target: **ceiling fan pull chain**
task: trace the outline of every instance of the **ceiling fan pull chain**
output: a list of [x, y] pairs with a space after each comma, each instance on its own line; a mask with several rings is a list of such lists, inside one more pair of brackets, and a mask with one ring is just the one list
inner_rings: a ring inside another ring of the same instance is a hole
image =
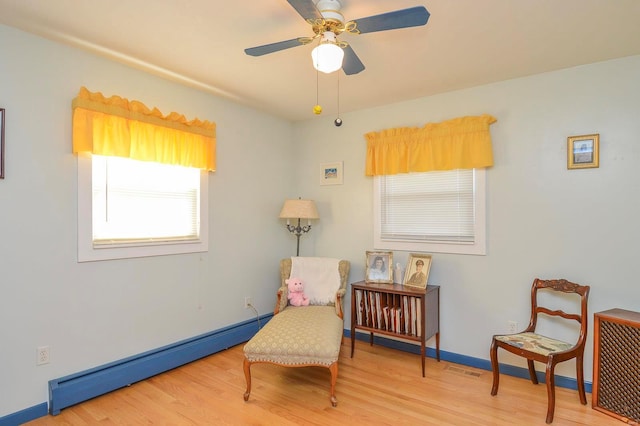
[[337, 115], [339, 118], [340, 114], [340, 72], [337, 73]]
[[316, 69], [316, 105], [319, 105], [319, 71], [320, 70]]
[[340, 127], [342, 124], [342, 120], [340, 117], [340, 72], [337, 73], [337, 117], [334, 121], [334, 123], [336, 127]]
[[313, 109], [314, 114], [318, 115], [322, 113], [322, 108], [319, 104], [319, 71], [316, 66], [316, 103]]

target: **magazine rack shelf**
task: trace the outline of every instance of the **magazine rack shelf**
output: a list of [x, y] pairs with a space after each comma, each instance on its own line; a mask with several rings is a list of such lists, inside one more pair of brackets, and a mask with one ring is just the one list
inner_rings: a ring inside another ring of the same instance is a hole
[[436, 359], [440, 362], [439, 341], [439, 286], [429, 284], [426, 289], [415, 288], [397, 284], [369, 283], [361, 281], [351, 284], [351, 358], [354, 354], [356, 330], [362, 330], [370, 333], [370, 344], [373, 345], [374, 334], [385, 335], [420, 343], [422, 374], [425, 378], [425, 363], [426, 341], [435, 336], [436, 350]]

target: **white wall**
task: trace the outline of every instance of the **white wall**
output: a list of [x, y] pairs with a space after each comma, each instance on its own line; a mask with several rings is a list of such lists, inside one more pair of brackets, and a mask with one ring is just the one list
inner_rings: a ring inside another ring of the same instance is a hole
[[[284, 198], [294, 196], [290, 123], [83, 52], [0, 25], [0, 107], [6, 109], [5, 179], [0, 182], [0, 417], [48, 401], [47, 381], [152, 349], [255, 317], [253, 311], [243, 309], [244, 296], [251, 296], [261, 314], [272, 312], [279, 280], [278, 260], [295, 253], [295, 241], [284, 229], [277, 217]], [[210, 209], [210, 248], [209, 253], [78, 264], [76, 260], [76, 159], [71, 153], [71, 102], [82, 85], [110, 96], [115, 94], [159, 108], [165, 115], [172, 111], [216, 122], [218, 170], [209, 177]], [[51, 364], [36, 367], [36, 346], [51, 345]]]
[[[352, 261], [351, 281], [363, 279], [365, 250], [372, 249], [372, 181], [364, 176], [365, 133], [386, 128], [420, 125], [466, 115], [490, 113], [499, 120], [491, 127], [496, 165], [488, 172], [488, 256], [435, 255], [429, 282], [441, 285], [441, 349], [487, 360], [491, 334], [505, 331], [507, 319], [524, 325], [528, 318], [528, 292], [533, 277], [562, 277], [592, 286], [590, 313], [614, 307], [640, 310], [640, 291], [635, 283], [633, 245], [640, 233], [638, 191], [640, 179], [638, 136], [640, 132], [640, 56], [494, 84], [343, 115], [344, 125], [336, 129], [332, 117], [322, 116], [294, 124], [67, 47], [0, 25], [0, 107], [6, 108], [6, 179], [0, 182], [0, 313], [0, 417], [47, 401], [47, 380], [136, 354], [253, 317], [251, 311], [242, 309], [243, 296], [250, 295], [261, 314], [272, 311], [278, 279], [278, 260], [294, 253], [295, 241], [276, 218], [284, 198], [301, 196], [316, 199], [321, 218], [301, 241], [301, 255], [337, 256]], [[173, 110], [218, 123], [218, 171], [210, 176], [210, 252], [203, 254], [77, 264], [76, 259], [76, 163], [71, 151], [71, 101], [81, 87], [138, 100], [167, 113]], [[599, 132], [601, 139], [600, 169], [566, 170], [566, 136]], [[344, 160], [344, 186], [319, 186], [319, 163]], [[35, 366], [35, 348], [50, 344], [52, 364]], [[585, 365], [585, 377], [591, 381], [591, 330]], [[561, 375], [574, 376], [572, 364], [557, 370]], [[407, 253], [396, 252], [396, 261], [406, 262]]]
[[[638, 198], [640, 182], [640, 56], [623, 59], [508, 81], [343, 115], [344, 124], [337, 129], [329, 116], [306, 121], [295, 125], [300, 192], [317, 200], [321, 219], [314, 235], [316, 254], [342, 257], [352, 260], [351, 281], [364, 279], [365, 251], [373, 249], [372, 228], [372, 179], [364, 176], [365, 133], [394, 127], [417, 126], [467, 115], [491, 114], [499, 120], [491, 126], [495, 164], [488, 172], [488, 254], [484, 256], [434, 254], [429, 283], [441, 285], [441, 350], [488, 360], [491, 335], [506, 332], [507, 320], [516, 320], [523, 329], [528, 322], [530, 286], [534, 278], [564, 278], [591, 286], [590, 314], [615, 307], [640, 311], [640, 294], [635, 267], [636, 243], [640, 236], [640, 202]], [[566, 145], [568, 136], [600, 133], [600, 168], [567, 171]], [[344, 161], [344, 186], [319, 186], [317, 177], [319, 162]], [[592, 381], [592, 329], [590, 325], [584, 377]], [[575, 365], [572, 361], [556, 370], [561, 375], [575, 378]], [[525, 368], [523, 361], [501, 353], [500, 359]], [[409, 253], [395, 252], [394, 259], [405, 263]]]

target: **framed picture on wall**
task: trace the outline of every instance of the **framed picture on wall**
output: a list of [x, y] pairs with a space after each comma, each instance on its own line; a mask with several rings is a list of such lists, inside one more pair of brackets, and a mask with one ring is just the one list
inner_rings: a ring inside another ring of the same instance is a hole
[[343, 184], [343, 162], [334, 162], [330, 163], [322, 163], [320, 166], [320, 185], [339, 185]]
[[381, 283], [393, 283], [393, 253], [390, 251], [366, 251], [366, 269], [365, 280], [366, 282]]
[[5, 109], [0, 107], [0, 179], [4, 179], [4, 154], [5, 136], [4, 138], [5, 132]]
[[595, 168], [599, 167], [599, 134], [592, 134], [590, 135], [574, 136], [568, 137], [567, 155], [568, 157], [568, 169]]
[[431, 264], [432, 257], [431, 255], [411, 253], [408, 260], [403, 284], [406, 286], [421, 288], [423, 289], [427, 287], [427, 283]]

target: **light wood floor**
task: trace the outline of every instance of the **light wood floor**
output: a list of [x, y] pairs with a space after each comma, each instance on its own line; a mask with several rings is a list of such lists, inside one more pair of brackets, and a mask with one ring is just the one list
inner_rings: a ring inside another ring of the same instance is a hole
[[[252, 392], [248, 402], [244, 402], [245, 380], [242, 368], [243, 353], [241, 345], [108, 394], [63, 410], [59, 415], [40, 418], [28, 425], [139, 425], [143, 424], [176, 425], [336, 425], [340, 424], [393, 425], [544, 425], [547, 399], [545, 384], [535, 385], [526, 380], [502, 375], [498, 396], [490, 396], [491, 372], [427, 358], [426, 377], [421, 377], [419, 356], [358, 341], [354, 358], [350, 358], [350, 340], [345, 337], [342, 348], [336, 393], [339, 406], [331, 407], [328, 394], [329, 372], [324, 368], [286, 368], [265, 364], [254, 364], [252, 368]], [[581, 405], [576, 391], [557, 388], [554, 426], [577, 425], [619, 426], [624, 423], [591, 408], [591, 394], [587, 395], [588, 405]]]

